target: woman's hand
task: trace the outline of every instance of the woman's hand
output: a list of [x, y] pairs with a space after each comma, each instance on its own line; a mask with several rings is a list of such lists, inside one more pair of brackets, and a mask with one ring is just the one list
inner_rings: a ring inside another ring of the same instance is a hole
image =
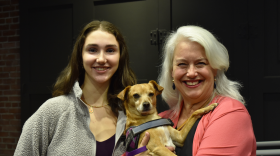
[[[145, 136], [143, 138], [139, 147], [139, 148], [147, 145], [149, 141], [150, 137], [150, 134], [147, 132], [145, 132]], [[143, 154], [146, 152], [141, 152], [143, 153], [140, 153], [134, 156], [152, 156], [148, 154]]]
[[[141, 142], [140, 146], [138, 147], [142, 147], [147, 145], [148, 143], [150, 138], [150, 134], [147, 132], [145, 132], [145, 135], [142, 141]], [[175, 148], [171, 146], [166, 146], [166, 148], [167, 148], [171, 151], [175, 153]], [[146, 152], [143, 152], [143, 153], [140, 153], [134, 156], [152, 156], [148, 154], [142, 154], [145, 153]]]

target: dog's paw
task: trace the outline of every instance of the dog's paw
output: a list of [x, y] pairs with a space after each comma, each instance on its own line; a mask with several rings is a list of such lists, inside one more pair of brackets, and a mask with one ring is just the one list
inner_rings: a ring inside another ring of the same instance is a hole
[[193, 115], [200, 117], [201, 116], [208, 113], [214, 109], [214, 108], [218, 106], [218, 103], [214, 103], [204, 108], [202, 108], [198, 110], [195, 111]]
[[204, 108], [203, 109], [203, 110], [205, 114], [210, 112], [210, 111], [214, 110], [214, 107], [215, 109], [218, 105], [218, 103], [214, 103]]

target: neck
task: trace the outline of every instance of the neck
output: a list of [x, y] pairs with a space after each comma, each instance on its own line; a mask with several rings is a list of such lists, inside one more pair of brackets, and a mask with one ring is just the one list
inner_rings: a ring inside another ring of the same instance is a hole
[[181, 116], [183, 113], [186, 118], [188, 118], [192, 113], [201, 108], [204, 107], [210, 103], [215, 94], [213, 90], [212, 94], [211, 94], [204, 99], [205, 100], [199, 101], [199, 102], [187, 99], [184, 99], [184, 104], [182, 109]]
[[82, 84], [81, 88], [83, 92], [83, 95], [82, 95], [85, 101], [90, 105], [98, 105], [102, 104], [103, 105], [108, 103], [107, 98], [107, 94], [109, 86], [109, 83], [102, 84], [96, 83], [95, 83], [87, 78], [85, 78], [83, 85]]

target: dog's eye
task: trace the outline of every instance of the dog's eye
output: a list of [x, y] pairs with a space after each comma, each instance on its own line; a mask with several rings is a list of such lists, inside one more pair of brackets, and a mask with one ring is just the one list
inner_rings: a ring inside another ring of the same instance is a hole
[[139, 98], [141, 96], [138, 94], [134, 94], [133, 97], [135, 98]]
[[150, 98], [151, 97], [154, 96], [154, 93], [149, 93]]

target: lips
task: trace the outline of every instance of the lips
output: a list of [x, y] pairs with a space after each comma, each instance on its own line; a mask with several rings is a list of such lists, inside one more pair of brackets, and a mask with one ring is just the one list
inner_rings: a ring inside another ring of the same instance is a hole
[[95, 70], [100, 71], [105, 71], [110, 68], [108, 67], [93, 67]]
[[187, 81], [183, 82], [188, 86], [186, 87], [195, 87], [199, 86], [202, 81], [203, 80], [197, 80], [195, 81]]
[[198, 84], [200, 82], [198, 81], [194, 82], [186, 82], [187, 85], [192, 85], [190, 86]]
[[99, 71], [104, 71], [105, 70], [109, 68], [106, 68], [102, 67], [104, 68], [97, 67], [99, 68], [94, 68]]

